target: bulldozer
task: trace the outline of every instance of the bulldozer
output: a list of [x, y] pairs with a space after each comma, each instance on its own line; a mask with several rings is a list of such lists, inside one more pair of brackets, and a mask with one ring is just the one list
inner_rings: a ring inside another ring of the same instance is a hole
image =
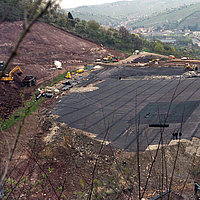
[[112, 60], [112, 58], [109, 54], [108, 56], [103, 58], [103, 61], [107, 63]]
[[2, 81], [9, 82], [7, 81], [11, 81], [15, 78], [11, 75], [16, 71], [18, 70], [21, 72], [16, 73], [20, 76], [21, 76], [23, 72], [22, 71], [19, 66], [16, 66], [15, 68], [11, 70], [7, 75], [6, 73], [4, 77], [0, 77], [2, 78], [0, 80]]
[[196, 64], [192, 65], [188, 64], [190, 63], [185, 63], [184, 68], [185, 71], [198, 71], [198, 68]]
[[108, 63], [108, 62], [112, 61], [110, 62], [119, 62], [119, 60], [117, 56], [111, 55], [106, 56], [108, 57], [103, 58], [103, 61]]

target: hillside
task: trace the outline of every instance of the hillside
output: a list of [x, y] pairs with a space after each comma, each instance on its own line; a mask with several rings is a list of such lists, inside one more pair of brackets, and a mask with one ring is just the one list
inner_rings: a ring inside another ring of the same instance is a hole
[[[0, 111], [1, 115], [5, 115], [10, 110], [6, 110], [9, 106], [11, 110], [21, 105], [21, 101], [20, 92], [22, 92], [22, 89], [20, 85], [20, 81], [24, 78], [25, 75], [30, 75], [37, 76], [38, 83], [44, 82], [44, 78], [51, 79], [51, 66], [54, 60], [60, 60], [63, 64], [63, 70], [55, 72], [55, 76], [62, 72], [63, 73], [68, 69], [75, 69], [79, 66], [92, 62], [97, 58], [105, 56], [110, 53], [120, 56], [119, 57], [123, 56], [123, 54], [113, 50], [107, 48], [103, 48], [99, 45], [83, 39], [72, 34], [55, 27], [42, 22], [37, 22], [32, 28], [23, 42], [19, 48], [18, 55], [15, 59], [11, 69], [18, 65], [19, 65], [23, 72], [23, 76], [19, 77], [14, 75], [15, 80], [7, 84], [0, 81]], [[0, 60], [4, 61], [6, 62], [11, 53], [11, 50], [15, 42], [19, 36], [23, 29], [23, 21], [12, 22], [5, 22], [0, 25], [0, 53]], [[16, 98], [9, 99], [13, 94]], [[27, 94], [27, 98], [31, 95]], [[32, 91], [26, 91], [29, 93]]]
[[178, 0], [174, 1], [170, 0], [165, 0], [161, 1], [157, 0], [144, 0], [140, 1], [122, 1], [111, 3], [99, 5], [78, 7], [74, 9], [67, 9], [64, 11], [68, 12], [68, 11], [72, 12], [73, 16], [75, 17], [79, 17], [80, 19], [91, 20], [95, 20], [99, 23], [103, 25], [105, 25], [116, 26], [116, 25], [126, 21], [128, 22], [137, 20], [139, 18], [141, 19], [145, 17], [150, 16], [155, 13], [157, 13], [177, 7], [179, 7], [185, 4], [188, 5], [192, 3], [197, 2], [196, 0], [191, 1], [189, 0], [184, 0], [182, 1]]
[[153, 26], [157, 26], [170, 23], [176, 23], [176, 27], [178, 28], [182, 28], [185, 26], [193, 26], [197, 24], [200, 26], [199, 13], [200, 7], [200, 3], [196, 3], [196, 4], [186, 6], [182, 6], [182, 7], [161, 13], [158, 14], [142, 21], [137, 23], [130, 23], [129, 26], [142, 26], [146, 27]]

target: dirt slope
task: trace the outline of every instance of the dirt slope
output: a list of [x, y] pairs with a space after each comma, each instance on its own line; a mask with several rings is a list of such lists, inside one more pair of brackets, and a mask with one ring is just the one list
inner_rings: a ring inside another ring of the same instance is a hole
[[[108, 53], [111, 53], [121, 57], [124, 56], [123, 54], [113, 50], [106, 48], [102, 48], [101, 46], [73, 35], [53, 26], [47, 24], [42, 22], [37, 22], [32, 28], [24, 40], [19, 49], [18, 55], [15, 59], [13, 64], [11, 68], [13, 68], [17, 65], [19, 65], [23, 72], [23, 76], [19, 77], [15, 76], [15, 81], [7, 84], [0, 82], [0, 116], [3, 116], [10, 110], [9, 105], [12, 105], [12, 107], [19, 107], [21, 100], [19, 94], [21, 91], [20, 81], [26, 74], [30, 74], [36, 76], [39, 82], [46, 77], [51, 78], [51, 66], [55, 60], [60, 60], [63, 64], [63, 73], [67, 69], [75, 68], [79, 65], [85, 65], [83, 64], [94, 62], [95, 58], [100, 58], [108, 55]], [[13, 23], [9, 22], [6, 22], [0, 25], [0, 60], [6, 61], [10, 55], [13, 46], [19, 37], [21, 32], [23, 31], [23, 21], [18, 21]], [[62, 72], [59, 71], [57, 74]]]

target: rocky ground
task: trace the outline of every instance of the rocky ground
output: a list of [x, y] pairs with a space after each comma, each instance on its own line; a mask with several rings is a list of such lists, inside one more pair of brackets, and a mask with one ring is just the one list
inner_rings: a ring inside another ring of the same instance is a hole
[[[57, 199], [62, 192], [62, 199], [87, 199], [91, 189], [92, 177], [94, 182], [92, 199], [138, 199], [138, 178], [137, 157], [135, 153], [125, 152], [119, 149], [115, 149], [108, 145], [104, 144], [100, 141], [93, 140], [91, 136], [87, 138], [87, 134], [80, 130], [70, 128], [65, 124], [56, 122], [56, 116], [51, 114], [51, 110], [54, 106], [57, 100], [53, 99], [47, 99], [38, 111], [29, 116], [23, 126], [19, 139], [18, 145], [11, 163], [9, 172], [6, 177], [5, 194], [12, 199], [17, 196], [23, 199], [29, 198], [34, 199]], [[160, 146], [160, 150], [157, 153], [157, 146], [153, 146], [144, 152], [140, 152], [140, 166], [141, 188], [141, 194], [143, 194], [147, 178], [149, 176], [147, 187], [143, 196], [145, 200], [155, 197], [169, 188], [172, 175], [173, 179], [171, 187], [170, 199], [177, 200], [184, 200], [194, 199], [194, 180], [200, 182], [199, 169], [199, 151], [198, 149], [200, 142], [199, 138], [192, 141], [183, 140], [179, 145], [177, 140], [166, 146]], [[0, 148], [1, 164], [3, 167], [7, 153], [7, 146], [1, 133]], [[11, 144], [15, 137], [15, 133], [20, 124], [16, 124], [7, 130], [7, 137]], [[162, 199], [169, 199], [167, 195]], [[151, 170], [151, 176], [148, 175]]]

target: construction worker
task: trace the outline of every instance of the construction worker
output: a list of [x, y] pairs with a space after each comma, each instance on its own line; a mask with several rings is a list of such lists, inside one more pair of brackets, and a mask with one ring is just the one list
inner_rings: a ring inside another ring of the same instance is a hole
[[177, 141], [178, 137], [178, 133], [179, 132], [175, 131], [172, 133], [173, 139], [174, 141], [176, 139]]
[[176, 141], [178, 138], [178, 133], [179, 132], [175, 131], [175, 135]]
[[175, 132], [173, 132], [172, 135], [173, 136], [173, 140], [175, 140]]
[[181, 140], [182, 133], [180, 131], [179, 134], [179, 140]]

